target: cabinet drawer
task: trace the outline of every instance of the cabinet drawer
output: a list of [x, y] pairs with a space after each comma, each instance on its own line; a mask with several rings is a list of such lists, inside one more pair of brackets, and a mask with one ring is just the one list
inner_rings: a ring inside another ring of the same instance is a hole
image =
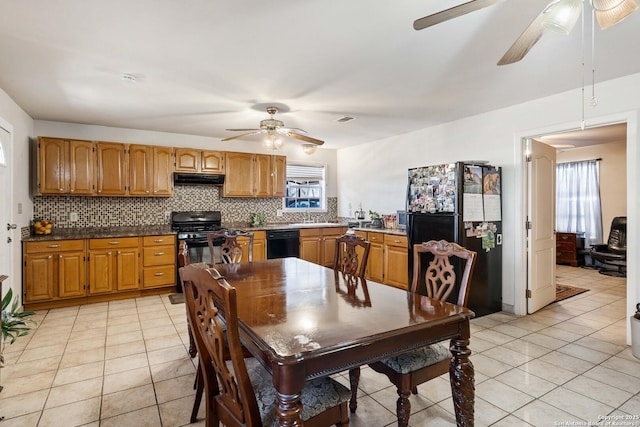
[[49, 253], [55, 251], [84, 251], [84, 240], [48, 240], [50, 241], [29, 242], [25, 242], [25, 253]]
[[147, 267], [143, 268], [143, 288], [155, 287], [175, 284], [176, 277], [175, 272], [175, 265], [169, 266]]
[[301, 237], [320, 236], [320, 229], [316, 228], [301, 228], [299, 231], [300, 238]]
[[384, 244], [388, 246], [407, 247], [408, 243], [407, 242], [407, 237], [405, 236], [395, 235], [389, 234], [385, 234], [384, 237]]
[[145, 236], [143, 239], [143, 245], [146, 246], [169, 245], [175, 245], [175, 235], [160, 235], [158, 236]]
[[372, 243], [376, 243], [383, 244], [384, 240], [384, 233], [368, 232], [368, 236], [367, 234], [368, 240]]
[[126, 247], [138, 247], [139, 241], [138, 237], [127, 237], [123, 238], [114, 238], [92, 239], [89, 242], [89, 249], [104, 249]]
[[145, 267], [149, 266], [168, 265], [174, 265], [176, 261], [176, 257], [175, 248], [173, 245], [164, 245], [166, 246], [144, 247], [143, 250], [143, 264]]

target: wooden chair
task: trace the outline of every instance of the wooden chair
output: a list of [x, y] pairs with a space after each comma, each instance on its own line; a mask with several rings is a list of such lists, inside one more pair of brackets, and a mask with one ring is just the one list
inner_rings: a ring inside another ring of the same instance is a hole
[[[359, 281], [364, 281], [366, 269], [371, 243], [353, 234], [345, 234], [337, 239], [334, 260], [334, 269], [336, 273], [342, 275], [347, 283], [347, 292], [355, 293]], [[357, 391], [360, 374], [360, 367], [349, 370], [349, 375], [351, 391], [351, 396], [349, 405], [351, 412], [355, 412], [357, 405]], [[360, 251], [362, 256], [357, 256]], [[366, 281], [363, 288], [366, 289]]]
[[[336, 239], [336, 247], [334, 259], [334, 270], [341, 272], [345, 276], [364, 278], [370, 249], [370, 243], [362, 238], [352, 234], [346, 234]], [[362, 253], [360, 257], [358, 256], [359, 248], [361, 248]]]
[[[244, 359], [238, 326], [236, 290], [213, 269], [201, 270], [185, 268], [180, 272], [186, 284], [185, 298], [191, 323], [194, 328], [194, 335], [204, 379], [206, 402], [206, 427], [218, 426], [220, 422], [228, 427], [253, 426], [273, 426], [276, 420], [276, 394], [270, 373], [255, 359]], [[301, 416], [306, 426], [327, 426], [332, 425], [345, 426], [349, 423], [347, 405], [350, 393], [344, 386], [329, 378], [319, 378], [307, 382], [301, 396], [303, 408]], [[231, 364], [226, 363], [223, 352], [226, 346], [230, 352]]]
[[[446, 300], [453, 291], [456, 281], [456, 274], [451, 261], [457, 259], [461, 261], [461, 271], [460, 286], [456, 304], [460, 306], [466, 306], [469, 293], [470, 283], [477, 254], [457, 244], [442, 240], [428, 242], [414, 245], [413, 251], [414, 261], [414, 269], [410, 295], [416, 295], [421, 281], [421, 261], [424, 254], [430, 254], [434, 257], [428, 264], [424, 277], [427, 297], [442, 301]], [[392, 358], [369, 364], [372, 369], [387, 376], [397, 388], [398, 397], [397, 408], [398, 426], [403, 427], [408, 426], [410, 411], [409, 393], [417, 394], [418, 385], [449, 372], [451, 360], [451, 353], [448, 348], [440, 343], [436, 343]], [[414, 307], [410, 307], [413, 313]]]
[[[249, 241], [246, 257], [248, 262], [252, 262], [253, 248], [253, 233], [239, 230], [226, 229], [207, 234], [208, 243], [211, 259], [213, 264], [218, 263], [224, 263], [235, 264], [240, 263], [243, 259], [243, 249], [241, 244], [237, 240], [238, 237], [247, 237]], [[216, 245], [222, 239], [224, 239], [221, 245]]]

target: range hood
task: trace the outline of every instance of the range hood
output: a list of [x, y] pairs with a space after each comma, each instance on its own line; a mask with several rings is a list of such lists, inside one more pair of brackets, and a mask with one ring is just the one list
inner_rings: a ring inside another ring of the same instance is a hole
[[199, 184], [220, 185], [224, 184], [225, 175], [215, 174], [188, 173], [187, 173], [174, 173], [174, 185], [187, 184]]

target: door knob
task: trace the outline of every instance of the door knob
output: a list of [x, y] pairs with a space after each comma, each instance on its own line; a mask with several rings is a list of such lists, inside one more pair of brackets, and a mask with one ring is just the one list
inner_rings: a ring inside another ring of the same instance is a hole
[[7, 230], [10, 230], [18, 228], [16, 224], [12, 224], [8, 223], [7, 226]]

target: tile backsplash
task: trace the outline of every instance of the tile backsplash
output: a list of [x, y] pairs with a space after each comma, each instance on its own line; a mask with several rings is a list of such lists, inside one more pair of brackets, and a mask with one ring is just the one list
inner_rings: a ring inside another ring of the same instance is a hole
[[[34, 218], [51, 219], [58, 228], [130, 226], [170, 224], [170, 220], [166, 217], [167, 212], [195, 210], [220, 210], [223, 222], [249, 222], [251, 212], [265, 213], [267, 223], [280, 223], [301, 222], [304, 218], [304, 213], [293, 213], [285, 212], [279, 218], [275, 212], [282, 207], [282, 198], [224, 198], [219, 196], [220, 187], [205, 185], [181, 185], [175, 187], [173, 196], [166, 198], [144, 197], [41, 196], [34, 196]], [[310, 213], [311, 217], [319, 222], [337, 220], [337, 198], [328, 198], [326, 212]], [[78, 221], [70, 222], [70, 213], [77, 213]]]

